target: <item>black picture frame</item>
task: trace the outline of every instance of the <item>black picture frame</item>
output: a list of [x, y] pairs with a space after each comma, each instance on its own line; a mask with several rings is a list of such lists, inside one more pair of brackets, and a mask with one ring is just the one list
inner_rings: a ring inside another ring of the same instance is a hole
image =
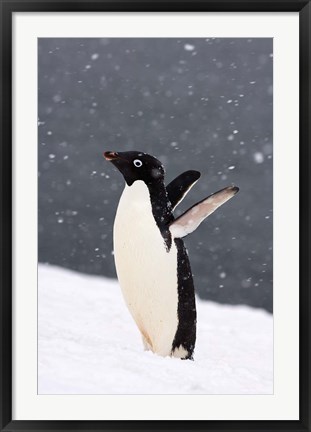
[[[310, 102], [311, 88], [310, 84], [311, 68], [310, 43], [311, 7], [310, 1], [300, 0], [175, 0], [108, 0], [81, 0], [67, 1], [55, 0], [51, 1], [39, 0], [0, 0], [1, 24], [1, 114], [0, 119], [1, 141], [0, 150], [1, 172], [1, 245], [0, 253], [1, 301], [1, 330], [0, 334], [1, 364], [0, 382], [1, 414], [0, 420], [1, 431], [53, 431], [82, 430], [86, 431], [111, 430], [150, 430], [154, 431], [179, 430], [231, 431], [232, 430], [265, 431], [280, 430], [311, 431], [310, 414], [310, 311], [310, 268], [309, 264], [310, 238], [310, 124]], [[299, 12], [300, 98], [300, 146], [299, 150], [300, 170], [300, 228], [300, 288], [299, 301], [300, 313], [299, 317], [300, 333], [299, 337], [300, 351], [299, 369], [300, 373], [299, 383], [300, 411], [298, 421], [16, 421], [12, 420], [12, 233], [12, 16], [14, 12], [88, 12], [86, 11], [142, 12]]]

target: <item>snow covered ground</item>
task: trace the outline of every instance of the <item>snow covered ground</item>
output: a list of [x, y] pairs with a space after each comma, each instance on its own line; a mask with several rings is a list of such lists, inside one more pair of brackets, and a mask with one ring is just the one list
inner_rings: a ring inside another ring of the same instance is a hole
[[198, 331], [195, 355], [195, 361], [182, 361], [178, 359], [163, 358], [143, 350], [140, 335], [124, 303], [120, 289], [116, 280], [80, 274], [53, 266], [39, 265], [38, 378], [39, 394], [266, 394], [273, 393], [273, 317], [264, 311], [243, 306], [226, 306], [197, 299], [198, 319]]

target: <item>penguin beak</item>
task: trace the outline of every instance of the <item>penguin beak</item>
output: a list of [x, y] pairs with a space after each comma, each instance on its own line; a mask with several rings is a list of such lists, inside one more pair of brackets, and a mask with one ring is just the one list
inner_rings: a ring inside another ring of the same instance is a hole
[[103, 153], [104, 158], [108, 161], [112, 163], [121, 173], [124, 176], [129, 164], [129, 159], [128, 161], [126, 157], [124, 157], [124, 153], [120, 153], [111, 151], [107, 151]]
[[120, 158], [117, 152], [107, 151], [103, 153], [103, 157], [104, 156], [106, 160], [111, 161], [115, 160]]

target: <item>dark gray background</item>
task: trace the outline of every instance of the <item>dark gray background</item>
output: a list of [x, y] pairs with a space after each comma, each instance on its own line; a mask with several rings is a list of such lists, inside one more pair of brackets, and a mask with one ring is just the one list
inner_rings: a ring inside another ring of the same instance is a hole
[[208, 218], [197, 230], [185, 239], [189, 253], [198, 294], [203, 298], [223, 303], [252, 305], [272, 311], [272, 212], [273, 54], [273, 39], [38, 39], [39, 122], [38, 135], [39, 157], [39, 261], [57, 265], [87, 273], [116, 277], [112, 249], [112, 230], [115, 212], [124, 184], [123, 177], [101, 156], [104, 150], [142, 150], [159, 158], [165, 164], [168, 182], [181, 172], [191, 168], [201, 171], [202, 177], [180, 206], [177, 215], [200, 199], [232, 183], [240, 187], [240, 193]]

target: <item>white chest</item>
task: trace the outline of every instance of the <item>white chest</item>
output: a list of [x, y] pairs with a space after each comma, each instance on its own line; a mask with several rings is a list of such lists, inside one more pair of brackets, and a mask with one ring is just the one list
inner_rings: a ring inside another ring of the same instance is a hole
[[134, 319], [142, 334], [151, 340], [153, 350], [163, 355], [169, 355], [178, 324], [177, 312], [178, 304], [177, 277], [177, 251], [174, 242], [169, 252], [166, 251], [164, 240], [154, 220], [148, 189], [144, 182], [138, 180], [130, 187], [126, 186], [120, 200], [114, 224], [114, 248], [115, 260], [118, 277], [126, 303]]

